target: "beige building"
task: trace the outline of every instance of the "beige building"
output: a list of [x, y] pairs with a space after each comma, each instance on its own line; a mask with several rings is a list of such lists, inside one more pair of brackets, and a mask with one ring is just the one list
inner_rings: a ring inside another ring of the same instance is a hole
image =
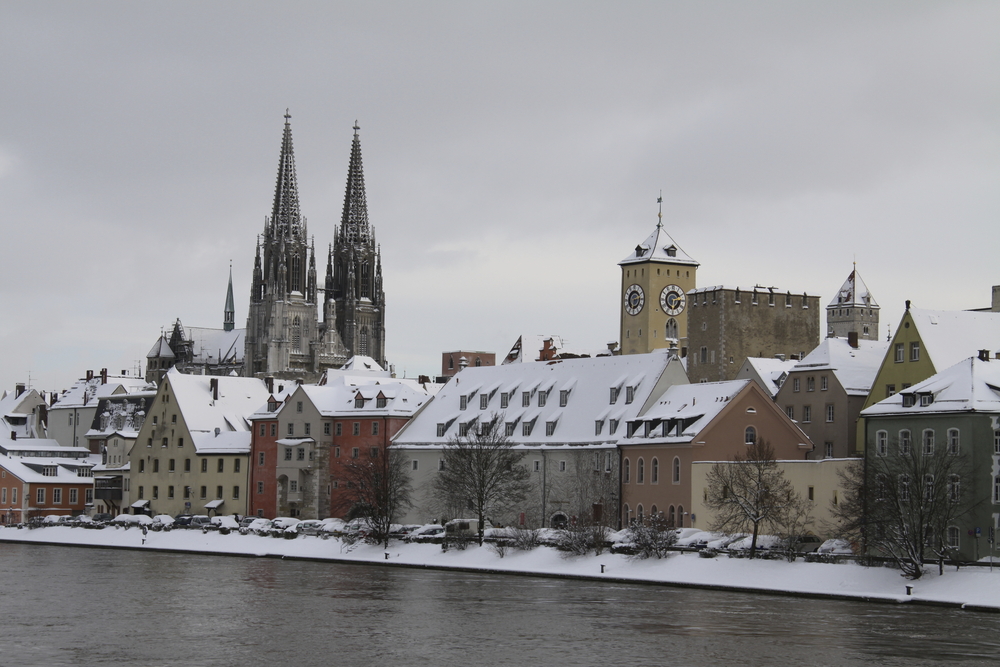
[[749, 289], [721, 286], [698, 288], [688, 293], [689, 323], [688, 377], [692, 383], [733, 380], [747, 357], [769, 357], [801, 359], [820, 343], [820, 310], [819, 297], [759, 285]]
[[175, 515], [185, 513], [246, 514], [251, 440], [249, 417], [268, 400], [268, 391], [262, 379], [187, 375], [172, 369], [166, 373], [149, 409], [129, 457], [132, 508], [134, 513], [165, 514]]
[[689, 315], [688, 294], [696, 285], [696, 274], [699, 264], [682, 250], [663, 228], [661, 218], [652, 234], [619, 263], [622, 273], [620, 300], [620, 349], [622, 354], [643, 354], [658, 349], [676, 347], [682, 357], [687, 347]]
[[[781, 460], [777, 462], [795, 491], [804, 499], [812, 502], [811, 520], [806, 526], [806, 532], [825, 538], [836, 537], [831, 531], [834, 521], [832, 510], [843, 498], [843, 487], [838, 473], [857, 459], [828, 459], [824, 460]], [[691, 467], [692, 490], [692, 517], [697, 517], [692, 525], [706, 529], [713, 525], [715, 514], [704, 505], [707, 497], [707, 476], [715, 461], [697, 461]], [[731, 462], [722, 462], [726, 465], [736, 465]]]

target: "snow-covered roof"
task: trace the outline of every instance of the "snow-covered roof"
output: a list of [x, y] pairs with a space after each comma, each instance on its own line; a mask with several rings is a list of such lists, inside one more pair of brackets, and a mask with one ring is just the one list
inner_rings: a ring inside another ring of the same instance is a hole
[[983, 311], [942, 311], [911, 308], [907, 313], [911, 317], [923, 343], [925, 351], [936, 369], [944, 369], [971, 355], [977, 355], [979, 350], [986, 349], [994, 356], [1000, 351], [1000, 313]]
[[90, 380], [83, 378], [77, 380], [71, 388], [63, 392], [49, 409], [77, 408], [87, 406], [102, 398], [122, 394], [130, 394], [151, 391], [155, 391], [156, 387], [155, 383], [147, 383], [142, 376], [114, 375], [106, 375], [107, 382], [103, 383], [101, 375], [96, 375]]
[[798, 362], [797, 360], [783, 359], [768, 357], [747, 357], [735, 379], [755, 379], [748, 371], [752, 372], [763, 383], [763, 387], [772, 397], [776, 395], [784, 379], [787, 375]]
[[[687, 381], [676, 359], [661, 351], [648, 354], [561, 360], [543, 363], [513, 364], [488, 367], [469, 367], [459, 372], [394, 438], [394, 446], [442, 446], [459, 433], [461, 423], [473, 428], [478, 420], [490, 420], [495, 415], [514, 426], [510, 440], [516, 445], [607, 445], [624, 436], [624, 421], [635, 418], [648, 402], [653, 391], [662, 391], [664, 387], [660, 381], [667, 372], [668, 364], [677, 364], [676, 372], [668, 375], [679, 383]], [[622, 425], [612, 434], [607, 420], [615, 419]], [[596, 433], [595, 423], [598, 419], [604, 421], [600, 434]], [[526, 422], [534, 423], [527, 435], [522, 425]], [[547, 423], [554, 424], [551, 435], [547, 433]], [[611, 401], [612, 389], [616, 390], [615, 401]], [[502, 405], [506, 393], [507, 406]], [[462, 409], [463, 396], [467, 407]], [[567, 392], [562, 406], [563, 391]]]
[[637, 428], [631, 437], [624, 438], [619, 444], [650, 444], [690, 442], [753, 380], [745, 379], [720, 382], [673, 385], [640, 417], [642, 422], [651, 426], [647, 436], [645, 428]]
[[659, 223], [657, 225], [653, 232], [626, 257], [620, 261], [618, 265], [624, 265], [651, 261], [656, 262], [683, 264], [694, 266], [699, 266], [698, 262], [685, 253]]
[[[26, 483], [61, 483], [92, 484], [92, 477], [82, 477], [77, 474], [80, 465], [68, 465], [72, 462], [62, 459], [15, 458], [0, 453], [0, 466], [17, 478]], [[45, 468], [51, 474], [44, 474]]]
[[846, 307], [857, 306], [875, 309], [879, 309], [867, 286], [855, 268], [850, 274], [828, 307]]
[[157, 358], [174, 358], [175, 356], [165, 336], [161, 335], [157, 341], [147, 354], [146, 359]]
[[[433, 392], [429, 391], [415, 379], [374, 377], [366, 375], [344, 376], [331, 377], [326, 385], [303, 385], [301, 389], [323, 417], [375, 415], [407, 417], [411, 416], [433, 396]], [[378, 396], [383, 397], [386, 402], [384, 407], [378, 407]], [[359, 395], [363, 399], [364, 407], [355, 407]]]
[[384, 369], [372, 358], [368, 356], [356, 355], [348, 360], [340, 370], [367, 372], [384, 372]]
[[246, 329], [234, 329], [230, 331], [223, 329], [195, 327], [183, 327], [186, 340], [192, 341], [193, 364], [216, 364], [228, 359], [238, 364], [244, 359]]
[[[881, 401], [861, 412], [864, 417], [896, 415], [927, 414], [947, 412], [971, 412], [1000, 413], [1000, 360], [983, 361], [974, 356], [959, 362], [925, 380]], [[922, 401], [921, 397], [929, 397]]]
[[572, 347], [568, 345], [563, 337], [555, 335], [534, 335], [526, 334], [518, 337], [507, 356], [503, 359], [502, 364], [521, 363], [585, 357], [612, 356], [607, 346], [596, 349]]
[[852, 348], [846, 338], [831, 337], [826, 339], [794, 367], [793, 371], [831, 371], [848, 395], [868, 396], [889, 345], [887, 341], [858, 340], [858, 348]]
[[135, 438], [145, 419], [148, 408], [153, 402], [156, 392], [149, 391], [132, 394], [117, 395], [99, 400], [93, 421], [85, 436], [87, 438], [107, 438], [113, 435], [120, 435], [125, 438]]
[[[248, 417], [266, 401], [269, 395], [264, 383], [261, 379], [223, 376], [187, 375], [172, 369], [163, 377], [168, 382], [176, 403], [192, 436], [198, 453], [213, 453], [217, 450], [249, 449], [249, 426]], [[218, 399], [213, 398], [212, 382], [218, 382]], [[244, 433], [246, 437], [235, 438], [234, 433]], [[216, 428], [220, 433], [216, 437]]]
[[65, 447], [61, 445], [55, 439], [31, 438], [25, 438], [16, 440], [0, 440], [0, 452], [10, 456], [23, 457], [41, 456], [46, 457], [62, 457], [70, 459], [85, 458], [91, 454], [87, 447]]

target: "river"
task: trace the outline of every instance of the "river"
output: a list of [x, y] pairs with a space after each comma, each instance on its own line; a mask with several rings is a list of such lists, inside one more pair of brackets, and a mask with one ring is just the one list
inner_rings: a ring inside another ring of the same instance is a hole
[[1000, 615], [924, 606], [880, 604], [582, 581], [298, 561], [0, 543], [0, 619], [0, 665], [278, 666], [457, 665], [864, 665], [995, 664], [1000, 654]]

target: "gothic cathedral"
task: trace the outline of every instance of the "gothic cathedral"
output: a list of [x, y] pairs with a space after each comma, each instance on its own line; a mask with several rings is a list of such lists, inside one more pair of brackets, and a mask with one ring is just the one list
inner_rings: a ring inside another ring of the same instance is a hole
[[687, 293], [696, 287], [696, 272], [699, 264], [682, 250], [663, 229], [661, 212], [654, 232], [628, 256], [618, 263], [622, 268], [620, 344], [621, 354], [643, 354], [659, 348], [675, 348], [680, 356], [686, 356], [688, 341], [688, 312]]
[[[306, 221], [300, 210], [289, 116], [286, 111], [272, 215], [266, 219], [262, 236], [258, 239], [246, 333], [245, 376], [269, 376], [316, 381], [325, 369], [340, 368], [354, 355], [371, 357], [384, 368], [384, 298], [379, 250], [368, 221], [359, 136], [355, 125], [342, 220], [329, 251], [324, 288], [318, 288], [314, 239], [309, 238]], [[318, 318], [320, 298], [323, 304], [322, 321]]]

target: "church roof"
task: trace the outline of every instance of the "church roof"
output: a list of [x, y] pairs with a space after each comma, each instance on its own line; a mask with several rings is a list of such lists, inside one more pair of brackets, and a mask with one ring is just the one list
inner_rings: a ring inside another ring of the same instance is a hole
[[161, 335], [157, 341], [147, 354], [146, 359], [155, 358], [171, 358], [176, 357], [171, 349], [165, 336]]
[[658, 262], [680, 264], [685, 264], [697, 267], [699, 263], [686, 254], [665, 230], [661, 224], [657, 224], [654, 230], [647, 239], [637, 246], [632, 253], [619, 262], [619, 265], [624, 265], [651, 261]]
[[828, 308], [858, 306], [877, 309], [879, 307], [872, 296], [867, 286], [855, 268], [849, 275], [847, 279], [838, 292], [834, 299], [829, 304]]

